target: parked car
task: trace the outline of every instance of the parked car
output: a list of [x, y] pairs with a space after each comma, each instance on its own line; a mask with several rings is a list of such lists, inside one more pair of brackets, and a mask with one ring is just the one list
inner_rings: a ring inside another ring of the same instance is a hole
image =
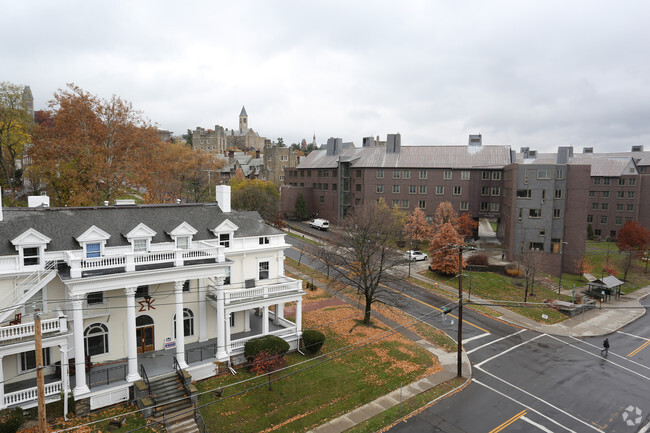
[[404, 257], [406, 260], [415, 261], [424, 261], [428, 259], [428, 255], [420, 251], [414, 250], [409, 250], [405, 252]]
[[319, 229], [320, 230], [328, 230], [329, 228], [329, 221], [325, 219], [317, 218], [318, 219], [311, 220], [309, 224], [310, 227]]

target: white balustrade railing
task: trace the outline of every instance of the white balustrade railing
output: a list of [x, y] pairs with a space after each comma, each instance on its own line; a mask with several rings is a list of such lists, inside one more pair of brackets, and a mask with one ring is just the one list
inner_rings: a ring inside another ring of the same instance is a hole
[[[32, 401], [37, 400], [38, 396], [38, 387], [33, 387], [10, 393], [4, 395], [4, 407], [6, 407]], [[62, 389], [62, 381], [58, 381], [46, 384], [45, 385], [45, 396], [52, 396], [60, 393]]]
[[123, 270], [128, 272], [135, 271], [137, 265], [147, 265], [168, 263], [173, 266], [183, 266], [185, 259], [215, 258], [220, 261], [224, 261], [223, 251], [223, 247], [211, 245], [206, 243], [196, 243], [195, 247], [186, 250], [176, 249], [172, 243], [164, 245], [168, 248], [162, 251], [158, 245], [149, 252], [138, 253], [134, 253], [130, 251], [120, 250], [122, 254], [112, 254], [118, 251], [108, 250], [106, 251], [111, 254], [101, 257], [95, 258], [87, 258], [83, 257], [77, 252], [68, 252], [65, 259], [70, 266], [70, 274], [72, 278], [80, 278], [83, 271], [113, 269]]
[[[266, 286], [249, 288], [250, 289], [224, 290], [225, 299], [225, 303], [229, 304], [234, 301], [242, 301], [255, 299], [272, 297], [279, 294], [289, 292], [297, 292], [301, 290], [301, 286], [300, 281], [295, 281], [291, 282]], [[211, 289], [211, 294], [215, 293], [214, 289]]]
[[[230, 349], [239, 349], [244, 347], [247, 342], [255, 338], [261, 337], [264, 335], [261, 334], [247, 337], [240, 339], [230, 341]], [[297, 333], [296, 332], [296, 326], [269, 332], [267, 335], [273, 335], [279, 337], [283, 337]]]
[[[15, 325], [0, 327], [0, 341], [4, 341], [33, 336], [35, 335], [35, 322], [28, 322]], [[64, 316], [60, 318], [47, 319], [41, 321], [41, 333], [63, 332], [67, 332], [67, 320]]]

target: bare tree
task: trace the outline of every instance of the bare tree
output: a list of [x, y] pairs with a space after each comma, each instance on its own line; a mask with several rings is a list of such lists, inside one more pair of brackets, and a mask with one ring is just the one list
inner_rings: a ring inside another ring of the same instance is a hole
[[522, 267], [526, 284], [524, 298], [524, 302], [527, 302], [528, 292], [530, 287], [530, 295], [534, 295], [534, 289], [535, 277], [541, 266], [542, 260], [542, 252], [535, 250], [529, 250], [522, 252], [519, 256], [519, 261]]
[[396, 278], [390, 271], [403, 262], [403, 257], [394, 250], [395, 242], [401, 238], [402, 232], [402, 226], [396, 219], [393, 212], [383, 203], [377, 203], [361, 208], [356, 208], [343, 220], [336, 240], [337, 246], [335, 255], [330, 248], [324, 247], [317, 250], [317, 255], [326, 265], [337, 279], [355, 288], [365, 300], [365, 306], [363, 324], [370, 324], [372, 304], [377, 301], [386, 301], [396, 294], [382, 284]]

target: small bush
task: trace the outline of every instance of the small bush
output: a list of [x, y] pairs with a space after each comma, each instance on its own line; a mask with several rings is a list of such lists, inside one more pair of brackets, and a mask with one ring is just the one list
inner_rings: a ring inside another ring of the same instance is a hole
[[290, 348], [289, 344], [281, 338], [273, 335], [264, 336], [252, 339], [245, 343], [244, 351], [244, 355], [249, 362], [255, 359], [260, 352], [264, 351], [270, 354], [277, 355], [284, 355]]
[[23, 414], [23, 410], [20, 408], [16, 408], [12, 409], [5, 409], [0, 412], [0, 433], [15, 433], [22, 425], [24, 421]]
[[518, 277], [522, 275], [522, 271], [516, 267], [512, 267], [510, 268], [506, 268], [506, 270], [505, 271], [508, 276], [514, 277]]
[[484, 254], [477, 254], [475, 255], [470, 256], [466, 259], [466, 263], [469, 265], [487, 266], [488, 264], [488, 256]]
[[315, 354], [319, 352], [326, 339], [325, 335], [321, 332], [316, 330], [305, 330], [302, 335], [303, 344], [303, 348], [310, 353]]

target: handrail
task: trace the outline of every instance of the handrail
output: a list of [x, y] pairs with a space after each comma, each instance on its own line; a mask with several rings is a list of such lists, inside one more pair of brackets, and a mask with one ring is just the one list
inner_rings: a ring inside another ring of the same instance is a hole
[[158, 415], [158, 411], [161, 410], [163, 411], [163, 421], [164, 419], [164, 411], [162, 408], [158, 408], [158, 405], [155, 397], [153, 393], [152, 393], [150, 381], [143, 364], [140, 365], [140, 370], [141, 376], [143, 380], [147, 386], [149, 398], [152, 400], [153, 406], [153, 413], [154, 415]]
[[175, 371], [178, 376], [185, 391], [189, 399], [190, 395], [191, 397], [191, 392], [189, 388], [185, 382], [185, 377], [183, 371], [177, 359], [174, 355], [173, 359], [173, 363]]
[[209, 432], [205, 423], [199, 410], [197, 410], [199, 409], [195, 410], [195, 414], [194, 418], [200, 433], [209, 433]]
[[[0, 305], [0, 308], [4, 308], [8, 306], [19, 306], [23, 304], [19, 302], [21, 297], [28, 292], [28, 287], [33, 287], [40, 283], [45, 276], [55, 269], [57, 262], [53, 260], [45, 262], [45, 267], [37, 269], [29, 275], [13, 288], [9, 295], [4, 298], [4, 302]], [[10, 311], [4, 314], [9, 314], [12, 312]]]

